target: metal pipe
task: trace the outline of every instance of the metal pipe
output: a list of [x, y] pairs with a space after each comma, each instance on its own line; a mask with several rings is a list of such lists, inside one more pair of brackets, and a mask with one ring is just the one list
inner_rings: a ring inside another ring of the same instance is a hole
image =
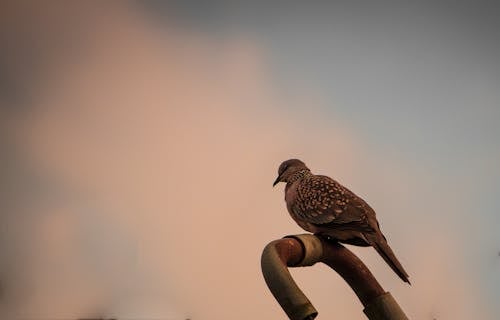
[[276, 240], [268, 244], [263, 251], [261, 261], [261, 265], [264, 278], [270, 290], [283, 309], [291, 320], [297, 320], [314, 319], [318, 313], [309, 300], [296, 284], [286, 266], [292, 266], [303, 260], [304, 256], [304, 251], [302, 245], [298, 240], [289, 238]]
[[338, 273], [354, 291], [365, 308], [372, 300], [385, 293], [384, 290], [370, 271], [362, 261], [348, 249], [339, 243], [330, 241], [320, 240], [325, 248], [325, 254], [322, 256], [320, 261], [326, 264]]
[[338, 273], [349, 285], [354, 291], [365, 308], [364, 311], [370, 320], [385, 320], [408, 319], [390, 293], [384, 291], [378, 282], [363, 262], [349, 250], [337, 242], [327, 241], [310, 234], [304, 234], [286, 237], [272, 242], [267, 245], [262, 253], [261, 264], [264, 277], [269, 288], [290, 319], [297, 320], [314, 319], [318, 313], [311, 303], [296, 284], [286, 267], [311, 266], [318, 262], [322, 262], [328, 265]]
[[404, 312], [389, 292], [387, 292], [372, 301], [364, 308], [363, 312], [367, 315], [368, 319], [373, 320], [408, 320]]

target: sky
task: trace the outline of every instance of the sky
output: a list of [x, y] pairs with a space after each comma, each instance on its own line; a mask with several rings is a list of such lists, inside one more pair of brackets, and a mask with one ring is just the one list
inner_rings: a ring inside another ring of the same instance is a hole
[[[122, 319], [222, 319], [287, 318], [265, 286], [260, 270], [260, 254], [267, 243], [286, 235], [304, 233], [288, 216], [283, 199], [283, 186], [271, 187], [281, 161], [299, 157], [316, 173], [329, 175], [360, 195], [375, 209], [384, 235], [410, 276], [412, 287], [401, 282], [371, 248], [351, 248], [370, 268], [386, 291], [390, 291], [411, 319], [498, 319], [500, 288], [499, 182], [500, 138], [500, 32], [498, 4], [478, 1], [389, 2], [337, 1], [272, 5], [262, 2], [112, 2], [52, 3], [3, 2], [0, 16], [0, 181], [0, 314], [2, 319], [71, 319], [81, 317], [118, 317]], [[360, 302], [338, 275], [322, 265], [291, 270], [294, 277], [319, 312], [319, 319], [336, 318], [365, 319]]]

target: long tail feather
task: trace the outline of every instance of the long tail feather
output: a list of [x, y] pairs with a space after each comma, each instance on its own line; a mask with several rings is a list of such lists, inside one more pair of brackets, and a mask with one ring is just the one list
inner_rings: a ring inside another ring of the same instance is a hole
[[369, 237], [369, 242], [379, 254], [386, 262], [397, 275], [405, 282], [411, 284], [409, 280], [409, 276], [400, 263], [396, 257], [394, 253], [383, 236], [381, 234], [374, 237]]

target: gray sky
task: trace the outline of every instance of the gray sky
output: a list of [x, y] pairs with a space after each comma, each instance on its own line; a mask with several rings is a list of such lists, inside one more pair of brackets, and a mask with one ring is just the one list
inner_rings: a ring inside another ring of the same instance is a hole
[[[5, 316], [63, 317], [105, 313], [125, 317], [190, 317], [198, 319], [285, 317], [264, 286], [257, 263], [264, 244], [286, 234], [301, 233], [285, 213], [282, 190], [270, 188], [281, 160], [300, 156], [315, 172], [331, 175], [365, 198], [377, 210], [383, 231], [412, 278], [413, 287], [405, 287], [370, 249], [355, 249], [412, 318], [495, 319], [500, 312], [495, 302], [500, 294], [499, 224], [500, 156], [500, 85], [498, 4], [477, 2], [325, 2], [272, 5], [255, 3], [173, 1], [105, 5], [91, 4], [6, 5], [0, 34], [4, 49], [0, 55], [0, 160], [2, 225], [9, 227], [1, 233], [0, 278]], [[333, 317], [341, 309], [345, 317], [364, 319], [359, 304], [341, 281], [321, 266], [293, 272], [324, 318]], [[213, 308], [215, 301], [229, 301], [225, 309]]]
[[[446, 220], [464, 233], [462, 247], [465, 251], [466, 261], [491, 291], [492, 297], [498, 297], [498, 275], [492, 286], [491, 273], [475, 270], [480, 261], [490, 261], [500, 245], [497, 229], [499, 224], [500, 160], [500, 39], [499, 4], [491, 1], [379, 1], [370, 3], [361, 1], [285, 2], [270, 4], [266, 2], [236, 3], [228, 1], [217, 1], [202, 6], [189, 2], [175, 2], [170, 6], [165, 4], [163, 13], [182, 25], [203, 32], [220, 41], [233, 36], [244, 36], [254, 39], [263, 45], [270, 56], [270, 73], [282, 91], [291, 96], [305, 92], [311, 92], [322, 97], [324, 116], [337, 119], [360, 135], [371, 148], [389, 151], [404, 161], [436, 176], [443, 185], [428, 185], [429, 189], [440, 192], [440, 188], [466, 188], [470, 197], [456, 200], [463, 210], [451, 214]], [[298, 108], [306, 110], [309, 106], [302, 104]]]

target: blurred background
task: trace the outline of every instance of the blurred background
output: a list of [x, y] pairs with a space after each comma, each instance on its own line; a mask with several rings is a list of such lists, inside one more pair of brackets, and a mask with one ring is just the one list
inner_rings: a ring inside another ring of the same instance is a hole
[[[286, 319], [285, 315], [269, 292], [260, 273], [260, 254], [265, 244], [284, 235], [302, 233], [286, 213], [282, 185], [272, 188], [280, 162], [289, 158], [301, 158], [315, 173], [328, 174], [364, 198], [377, 212], [383, 233], [410, 275], [411, 287], [401, 282], [372, 248], [353, 248], [388, 291], [392, 293], [411, 319], [499, 319], [500, 286], [500, 168], [500, 38], [499, 5], [489, 1], [383, 1], [241, 2], [237, 1], [45, 2], [3, 1], [0, 6], [0, 318], [4, 319], [70, 319], [89, 317], [115, 317], [119, 319]], [[291, 271], [323, 318], [365, 319], [359, 301], [339, 276], [323, 265]]]

